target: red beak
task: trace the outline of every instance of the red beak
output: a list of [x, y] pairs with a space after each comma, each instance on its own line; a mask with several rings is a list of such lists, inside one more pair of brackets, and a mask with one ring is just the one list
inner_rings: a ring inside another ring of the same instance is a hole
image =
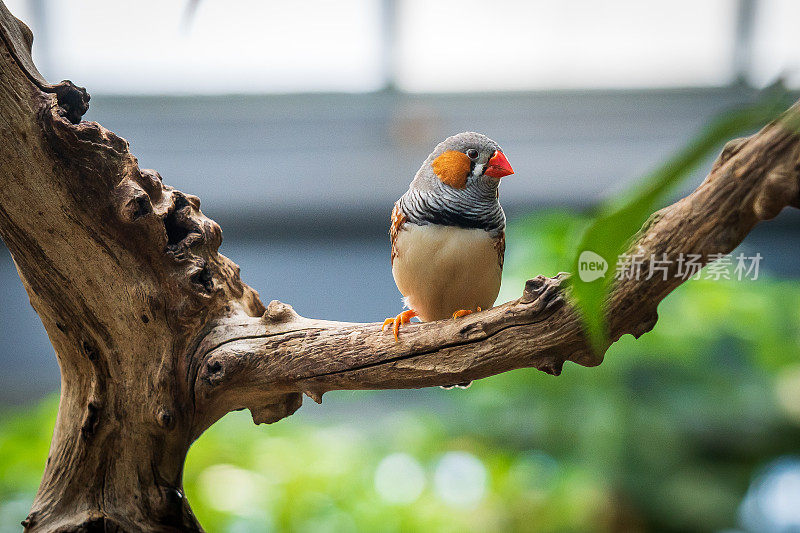
[[488, 161], [488, 165], [484, 172], [485, 175], [496, 178], [501, 178], [508, 175], [514, 174], [513, 170], [504, 154], [498, 150], [493, 154], [492, 158]]

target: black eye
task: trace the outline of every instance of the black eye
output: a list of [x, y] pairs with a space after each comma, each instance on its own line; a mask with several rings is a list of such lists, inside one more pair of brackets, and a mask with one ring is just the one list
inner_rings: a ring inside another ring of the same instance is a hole
[[469, 149], [466, 151], [466, 155], [472, 160], [473, 160], [477, 159], [478, 155], [478, 151], [475, 149]]

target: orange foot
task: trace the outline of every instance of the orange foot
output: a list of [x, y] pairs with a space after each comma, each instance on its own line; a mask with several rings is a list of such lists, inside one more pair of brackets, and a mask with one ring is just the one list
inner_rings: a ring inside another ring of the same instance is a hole
[[458, 310], [452, 314], [453, 319], [462, 318], [460, 317], [466, 316], [473, 313], [474, 312], [479, 312], [481, 311], [481, 307], [477, 307], [477, 311], [475, 311], [464, 309]]
[[405, 324], [410, 322], [411, 318], [418, 316], [416, 312], [412, 309], [404, 311], [394, 317], [386, 318], [382, 326], [382, 332], [386, 326], [392, 324], [394, 336], [396, 341], [399, 340], [399, 330], [401, 325]]

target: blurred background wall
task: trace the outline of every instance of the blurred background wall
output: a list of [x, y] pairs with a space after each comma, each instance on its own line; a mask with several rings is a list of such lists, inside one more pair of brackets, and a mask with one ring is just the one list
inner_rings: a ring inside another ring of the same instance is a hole
[[[400, 311], [400, 299], [389, 271], [388, 212], [434, 145], [448, 135], [469, 129], [484, 132], [502, 145], [517, 173], [503, 181], [502, 200], [517, 240], [509, 241], [510, 272], [502, 296], [515, 298], [526, 275], [554, 274], [562, 264], [549, 258], [570, 255], [547, 239], [569, 244], [569, 228], [580, 228], [586, 210], [621, 192], [687, 142], [714, 116], [757, 97], [759, 90], [781, 79], [789, 88], [800, 88], [800, 3], [791, 0], [551, 1], [408, 0], [198, 1], [5, 0], [9, 9], [34, 29], [34, 59], [47, 80], [71, 79], [93, 95], [86, 120], [95, 120], [128, 140], [142, 167], [158, 169], [166, 183], [202, 198], [204, 212], [224, 227], [223, 252], [241, 265], [243, 278], [269, 300], [289, 301], [303, 316], [373, 322]], [[8, 252], [2, 248], [0, 262], [0, 412], [22, 412], [59, 388], [59, 373], [54, 353], [21, 285]], [[363, 425], [364, 417], [392, 418], [402, 411], [436, 408], [451, 418], [464, 415], [450, 397], [432, 391], [384, 393], [357, 398], [333, 394], [328, 408], [305, 407], [287, 425], [350, 424]], [[727, 514], [700, 522], [655, 519], [614, 483], [609, 496], [630, 512], [632, 527], [766, 527], [766, 518], [747, 517], [744, 493], [771, 456], [800, 478], [800, 469], [785, 452], [798, 444], [788, 422], [787, 444], [753, 458], [733, 486]], [[744, 249], [763, 253], [763, 275], [788, 291], [797, 288], [800, 217], [786, 213], [748, 238]], [[221, 528], [297, 526], [287, 517], [253, 518], [211, 506], [204, 518]], [[531, 464], [540, 469], [562, 458], [534, 437], [517, 451], [536, 454]], [[420, 462], [388, 446], [386, 458], [376, 452], [376, 465], [407, 472]], [[699, 344], [723, 343], [722, 352], [735, 352], [746, 360], [753, 347], [727, 346], [712, 334], [699, 332]], [[797, 321], [785, 325], [789, 346], [781, 348], [790, 363], [797, 360]], [[211, 460], [197, 476], [232, 475], [236, 483], [253, 483]], [[800, 527], [800, 516], [778, 510], [777, 527]], [[456, 475], [467, 475], [474, 454], [452, 458]], [[800, 482], [789, 477], [787, 502], [800, 506]], [[460, 397], [464, 412], [480, 411], [473, 391]], [[731, 388], [705, 400], [713, 405], [741, 392]], [[708, 165], [685, 183], [684, 192], [697, 185]], [[524, 521], [506, 526], [519, 530], [545, 530]], [[471, 435], [486, 431], [461, 426], [446, 431]], [[367, 520], [352, 512], [356, 529], [370, 529]], [[490, 397], [504, 398], [500, 380]], [[23, 507], [29, 493], [21, 489], [16, 500]], [[635, 393], [621, 393], [635, 410]], [[673, 382], [666, 380], [663, 389], [676, 394]], [[498, 429], [500, 441], [516, 438]], [[727, 320], [721, 313], [716, 324], [723, 328]], [[735, 300], [738, 287], [724, 296]]]

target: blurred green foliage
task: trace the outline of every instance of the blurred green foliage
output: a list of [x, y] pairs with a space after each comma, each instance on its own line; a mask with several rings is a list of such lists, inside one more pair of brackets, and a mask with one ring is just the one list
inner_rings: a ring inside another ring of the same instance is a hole
[[[186, 494], [202, 524], [210, 531], [531, 531], [712, 531], [737, 525], [737, 509], [754, 474], [766, 461], [800, 450], [800, 306], [799, 283], [762, 277], [756, 281], [688, 281], [662, 303], [657, 327], [637, 341], [627, 335], [612, 347], [600, 368], [566, 367], [560, 378], [525, 369], [479, 381], [466, 391], [442, 391], [330, 393], [315, 418], [300, 413], [274, 425], [255, 427], [246, 412], [230, 414], [204, 434], [189, 452], [185, 477]], [[33, 410], [2, 416], [0, 437], [0, 531], [17, 531], [35, 492], [44, 465], [57, 402], [49, 400]], [[576, 241], [589, 220], [572, 214], [556, 211], [537, 214], [510, 227], [504, 297], [518, 297], [525, 279], [539, 273], [550, 275], [570, 267]]]

